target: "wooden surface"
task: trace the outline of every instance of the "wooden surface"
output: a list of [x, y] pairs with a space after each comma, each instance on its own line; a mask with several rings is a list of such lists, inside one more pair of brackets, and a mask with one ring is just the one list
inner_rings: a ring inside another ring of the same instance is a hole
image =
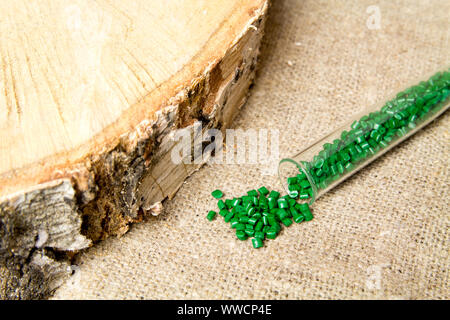
[[52, 293], [71, 273], [70, 264], [74, 254], [107, 237], [124, 235], [131, 223], [142, 221], [149, 214], [157, 215], [162, 211], [164, 199], [173, 197], [187, 177], [200, 168], [204, 160], [191, 164], [177, 164], [170, 160], [171, 150], [179, 144], [173, 137], [176, 130], [201, 122], [203, 130], [213, 128], [226, 129], [246, 100], [249, 88], [253, 80], [269, 0], [234, 0], [108, 1], [104, 0], [54, 1], [2, 1], [0, 7], [0, 130], [0, 299], [43, 298]]
[[37, 1], [17, 0], [0, 2], [0, 62], [2, 66], [0, 76], [0, 196], [25, 189], [33, 185], [65, 176], [66, 170], [89, 155], [100, 153], [114, 146], [120, 136], [127, 133], [143, 119], [151, 118], [156, 110], [211, 63], [221, 58], [263, 0], [241, 1], [236, 0], [194, 1], [57, 1], [47, 0]]

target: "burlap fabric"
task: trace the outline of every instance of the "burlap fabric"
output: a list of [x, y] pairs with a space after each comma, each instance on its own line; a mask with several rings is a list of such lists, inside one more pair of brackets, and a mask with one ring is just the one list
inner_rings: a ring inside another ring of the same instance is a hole
[[[215, 208], [216, 201], [209, 195], [212, 190], [220, 187], [228, 196], [238, 196], [246, 190], [264, 185], [280, 189], [278, 177], [263, 175], [262, 167], [255, 165], [224, 165], [206, 166], [189, 178], [173, 200], [167, 203], [165, 213], [136, 226], [121, 239], [109, 239], [82, 254], [79, 259], [79, 268], [72, 280], [57, 291], [55, 298], [108, 298], [119, 299], [150, 298], [297, 299], [362, 298], [449, 299], [449, 293], [449, 138], [450, 116], [448, 112], [436, 121], [314, 203], [314, 221], [289, 227], [274, 241], [267, 241], [263, 249], [253, 250], [250, 241], [237, 241], [231, 228], [220, 219], [210, 222], [204, 217], [209, 210]], [[270, 11], [257, 79], [248, 102], [234, 123], [235, 128], [274, 128], [280, 131], [280, 154], [286, 156], [294, 154], [313, 141], [335, 128], [352, 114], [381, 99], [394, 89], [450, 63], [450, 1], [285, 1], [275, 0]], [[367, 19], [378, 9], [367, 9], [371, 5], [377, 6], [381, 15], [380, 30]]]

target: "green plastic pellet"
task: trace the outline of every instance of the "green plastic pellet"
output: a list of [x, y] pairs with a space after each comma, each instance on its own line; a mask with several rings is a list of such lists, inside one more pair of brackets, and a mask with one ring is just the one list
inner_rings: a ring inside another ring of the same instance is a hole
[[289, 207], [291, 207], [295, 206], [296, 202], [297, 204], [296, 199], [291, 199], [293, 198], [289, 199], [288, 200]]
[[376, 141], [374, 139], [370, 138], [368, 141], [368, 142], [372, 148], [374, 148], [378, 145]]
[[289, 206], [288, 201], [284, 198], [280, 198], [279, 200], [278, 198], [277, 204], [278, 202], [278, 207], [284, 209], [284, 208], [288, 208]]
[[309, 188], [311, 186], [310, 182], [306, 179], [305, 179], [301, 181], [300, 184], [300, 185], [302, 188], [303, 189]]
[[211, 211], [208, 212], [207, 217], [208, 220], [211, 221], [215, 218], [216, 214], [216, 212], [211, 210]]
[[269, 202], [270, 200], [271, 199], [275, 199], [277, 200], [279, 198], [280, 194], [279, 192], [272, 190], [269, 194], [268, 199], [269, 197]]
[[244, 232], [249, 236], [254, 236], [255, 231], [251, 229], [245, 229]]
[[356, 151], [360, 154], [363, 153], [363, 149], [357, 144], [355, 146]]
[[318, 188], [321, 189], [325, 189], [327, 187], [327, 183], [326, 185], [325, 181], [322, 181], [318, 183]]
[[335, 175], [337, 172], [337, 168], [335, 164], [332, 164], [330, 167], [330, 171], [331, 175]]
[[260, 248], [263, 246], [263, 240], [259, 238], [252, 238], [252, 244], [255, 249]]
[[261, 195], [267, 196], [265, 195], [269, 194], [269, 191], [266, 187], [262, 186], [264, 187], [260, 187], [258, 190], [258, 191], [260, 194]]
[[269, 210], [271, 211], [269, 213], [273, 215], [277, 213], [275, 212], [277, 212], [279, 208], [274, 208]]
[[258, 201], [258, 205], [261, 207], [269, 208], [268, 207], [268, 201], [266, 197], [262, 196], [260, 196]]
[[351, 128], [354, 129], [356, 129], [360, 127], [360, 124], [358, 120], [356, 120], [351, 124]]
[[342, 163], [340, 162], [337, 163], [337, 168], [339, 173], [342, 174], [344, 173], [344, 167]]
[[269, 198], [268, 203], [268, 205], [269, 209], [273, 209], [277, 207], [277, 198]]
[[289, 191], [289, 196], [294, 199], [298, 198], [299, 196], [299, 191], [297, 190], [291, 190], [293, 191]]
[[257, 221], [258, 223], [258, 219], [256, 218], [251, 217], [250, 219], [249, 217], [248, 224], [249, 224], [253, 226], [256, 225]]
[[375, 134], [373, 140], [374, 138], [375, 142], [379, 143], [381, 141], [382, 137], [382, 135], [378, 133], [376, 135]]
[[252, 218], [258, 219], [258, 220], [262, 218], [262, 215], [258, 212], [256, 213], [253, 215], [252, 214]]
[[291, 218], [286, 218], [282, 220], [282, 223], [287, 227], [289, 227], [293, 222]]
[[370, 148], [370, 144], [366, 141], [363, 141], [363, 142], [359, 144], [360, 146], [363, 150], [368, 150], [366, 149]]
[[244, 241], [248, 239], [248, 234], [247, 236], [246, 232], [239, 230], [237, 232], [236, 230], [236, 235], [238, 239]]
[[[225, 217], [225, 221], [231, 223], [231, 227], [236, 229], [236, 235], [241, 241], [253, 236], [252, 243], [255, 248], [263, 247], [263, 238], [275, 239], [281, 230], [281, 223], [288, 227], [294, 222], [298, 223], [313, 220], [313, 215], [307, 203], [296, 203], [296, 199], [306, 200], [314, 196], [313, 187], [324, 189], [339, 179], [347, 172], [354, 170], [356, 166], [367, 158], [377, 154], [383, 148], [387, 148], [395, 140], [406, 135], [444, 106], [441, 102], [450, 96], [450, 70], [441, 73], [437, 73], [428, 80], [397, 94], [396, 98], [386, 102], [379, 111], [371, 112], [354, 121], [347, 130], [343, 130], [340, 134], [340, 139], [336, 139], [331, 143], [325, 143], [310, 162], [302, 161], [302, 167], [298, 166], [299, 172], [294, 176], [287, 178], [288, 194], [280, 198], [280, 193], [273, 190], [271, 192], [264, 186], [256, 190], [250, 190], [243, 197], [218, 201], [219, 214]], [[217, 199], [223, 197], [223, 191], [216, 190], [211, 193]], [[207, 216], [207, 220], [213, 220], [216, 215], [215, 211], [210, 211]]]
[[231, 203], [232, 205], [232, 207], [236, 207], [236, 206], [240, 205], [241, 201], [242, 200], [238, 198], [234, 198]]
[[275, 230], [271, 229], [270, 230], [266, 232], [266, 238], [269, 239], [275, 239], [277, 236], [277, 232]]
[[416, 125], [414, 122], [410, 122], [409, 121], [408, 126], [410, 129], [413, 129], [417, 126]]
[[230, 221], [230, 224], [231, 228], [236, 228], [236, 227], [239, 223], [239, 219], [237, 217], [233, 217]]
[[229, 211], [225, 209], [219, 211], [219, 215], [220, 215], [224, 217], [229, 213]]
[[350, 156], [347, 152], [343, 151], [340, 152], [341, 157], [344, 162], [348, 162], [350, 160]]
[[296, 206], [292, 206], [291, 208], [290, 206], [289, 213], [290, 211], [290, 216], [292, 216], [292, 217], [300, 213], [298, 211], [295, 207]]
[[363, 135], [363, 131], [361, 134], [361, 135], [358, 136], [355, 141], [357, 144], [360, 144], [365, 142], [365, 139]]
[[316, 175], [319, 177], [322, 175], [323, 171], [321, 168], [316, 170]]
[[225, 204], [223, 200], [219, 200], [217, 204], [219, 209], [222, 210], [227, 208], [227, 206]]
[[322, 167], [324, 163], [324, 159], [320, 158], [314, 163], [315, 168], [319, 169], [320, 168]]
[[308, 192], [307, 190], [306, 192], [307, 189], [303, 191], [299, 194], [299, 199], [305, 200], [309, 198], [310, 196]]
[[269, 225], [273, 226], [273, 225], [277, 224], [277, 222], [274, 216], [269, 216], [268, 219]]
[[280, 199], [285, 199], [287, 201], [291, 200], [290, 199], [289, 195], [285, 195], [279, 198]]
[[287, 183], [290, 185], [296, 184], [297, 182], [297, 177], [290, 177], [287, 179]]
[[257, 238], [261, 238], [259, 239], [264, 240], [265, 236], [264, 232], [260, 231], [256, 231], [255, 229], [255, 232], [254, 237]]
[[259, 220], [255, 226], [255, 229], [253, 230], [257, 231], [261, 231], [263, 228], [264, 224], [262, 220], [260, 220], [260, 222]]
[[293, 217], [293, 220], [297, 223], [301, 223], [305, 218], [303, 214], [301, 213], [299, 213]]
[[244, 217], [245, 217], [249, 218], [246, 213], [247, 212], [240, 212], [236, 214], [236, 218], [237, 217], [240, 219]]
[[302, 171], [298, 174], [297, 175], [297, 181], [299, 181], [299, 182], [303, 180], [304, 179], [306, 179], [306, 176], [304, 172]]
[[214, 198], [218, 199], [222, 197], [223, 197], [223, 192], [221, 190], [217, 189], [218, 190], [214, 190], [211, 194]]
[[239, 218], [239, 222], [244, 223], [248, 223], [249, 217], [247, 216], [243, 216]]
[[229, 222], [231, 222], [229, 221], [233, 218], [234, 214], [231, 212], [229, 212], [225, 217], [224, 221], [228, 223]]
[[280, 208], [279, 210], [278, 208], [277, 215], [280, 220], [282, 220], [289, 216], [288, 212], [286, 211], [288, 210], [282, 209]]
[[311, 212], [308, 204], [306, 203], [302, 203], [304, 204], [300, 204], [300, 210], [303, 215], [304, 215], [305, 219], [305, 221], [309, 221], [313, 219], [313, 216]]
[[346, 164], [345, 167], [346, 170], [349, 171], [353, 170], [354, 167], [350, 162]]

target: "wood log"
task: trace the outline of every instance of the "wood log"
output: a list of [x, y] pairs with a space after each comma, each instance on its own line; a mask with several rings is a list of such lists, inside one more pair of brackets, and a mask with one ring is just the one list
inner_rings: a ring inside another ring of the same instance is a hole
[[0, 2], [0, 136], [0, 298], [5, 299], [21, 299], [44, 298], [51, 294], [71, 273], [70, 256], [107, 237], [124, 235], [131, 223], [141, 221], [147, 213], [157, 214], [161, 209], [163, 200], [172, 197], [187, 177], [202, 164], [174, 164], [170, 159], [170, 151], [179, 143], [172, 138], [174, 131], [200, 121], [204, 130], [211, 128], [226, 129], [245, 100], [253, 78], [269, 0], [161, 1], [86, 0], [38, 1], [17, 0]]

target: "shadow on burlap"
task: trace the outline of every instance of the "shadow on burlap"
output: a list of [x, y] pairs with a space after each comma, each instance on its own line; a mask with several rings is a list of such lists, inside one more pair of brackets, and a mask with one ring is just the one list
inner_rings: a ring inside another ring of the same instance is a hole
[[[266, 241], [263, 249], [253, 250], [250, 241], [237, 241], [232, 229], [219, 217], [211, 223], [205, 219], [208, 210], [217, 208], [210, 192], [219, 187], [228, 197], [239, 196], [247, 190], [263, 185], [280, 189], [277, 177], [267, 175], [262, 165], [208, 165], [190, 177], [171, 202], [167, 203], [165, 213], [135, 227], [121, 239], [109, 239], [82, 254], [79, 259], [79, 269], [70, 281], [57, 291], [55, 298], [148, 298], [295, 299], [364, 298], [449, 299], [449, 186], [450, 116], [448, 112], [436, 121], [321, 198], [314, 206], [315, 220], [286, 228], [276, 240]], [[446, 1], [284, 1], [276, 0], [272, 6], [263, 45], [259, 72], [248, 102], [234, 123], [235, 128], [276, 129], [280, 131], [280, 156], [293, 155], [343, 122], [351, 115], [380, 100], [393, 90], [450, 63], [450, 3]], [[380, 29], [367, 28], [367, 20], [373, 11], [365, 12], [371, 4], [377, 4], [381, 14]]]

